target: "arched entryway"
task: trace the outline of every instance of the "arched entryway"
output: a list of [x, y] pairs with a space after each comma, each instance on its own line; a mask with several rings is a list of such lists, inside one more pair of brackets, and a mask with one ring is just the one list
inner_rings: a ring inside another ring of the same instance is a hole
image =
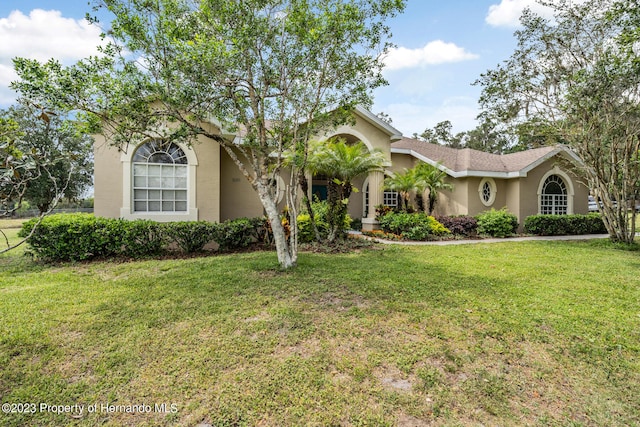
[[[349, 198], [348, 214], [353, 218], [375, 218], [375, 209], [363, 210], [363, 205], [371, 203], [373, 207], [382, 203], [383, 195], [382, 188], [382, 184], [384, 176], [382, 172], [374, 172], [366, 176], [362, 176], [355, 179], [352, 184], [357, 190], [352, 192]], [[322, 139], [325, 140], [336, 139], [341, 139], [348, 144], [353, 144], [361, 142], [372, 152], [374, 149], [371, 143], [364, 135], [360, 134], [357, 130], [354, 129], [347, 132], [339, 132]], [[310, 195], [313, 199], [326, 200], [327, 196], [327, 177], [320, 175], [314, 175], [309, 177], [311, 185], [309, 186]], [[377, 191], [365, 192], [363, 188], [369, 188], [369, 183], [372, 183], [371, 188], [381, 188]]]

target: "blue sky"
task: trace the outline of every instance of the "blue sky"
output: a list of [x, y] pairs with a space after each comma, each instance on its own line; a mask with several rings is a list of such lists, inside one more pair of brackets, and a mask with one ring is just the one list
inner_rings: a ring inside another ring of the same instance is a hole
[[[409, 0], [405, 12], [389, 22], [397, 49], [391, 52], [387, 59], [388, 67], [384, 74], [391, 85], [376, 90], [373, 113], [385, 112], [392, 118], [394, 126], [408, 136], [449, 119], [457, 132], [475, 127], [475, 117], [478, 113], [477, 100], [481, 89], [470, 84], [488, 69], [493, 68], [511, 54], [515, 46], [513, 32], [517, 29], [518, 17], [525, 6], [538, 7], [533, 0]], [[89, 0], [0, 0], [0, 109], [13, 103], [14, 94], [9, 91], [8, 83], [16, 78], [11, 66], [11, 58], [21, 56], [44, 60], [54, 57], [68, 64], [93, 53], [99, 41], [100, 30], [86, 25], [83, 18], [90, 9]]]

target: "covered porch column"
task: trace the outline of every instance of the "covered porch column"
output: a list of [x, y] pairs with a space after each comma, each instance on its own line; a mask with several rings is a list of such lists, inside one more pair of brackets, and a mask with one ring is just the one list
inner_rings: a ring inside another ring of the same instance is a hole
[[383, 204], [383, 197], [384, 189], [383, 185], [384, 181], [384, 173], [379, 171], [369, 173], [368, 178], [368, 208], [367, 217], [362, 219], [362, 229], [368, 231], [379, 229], [379, 222], [375, 219], [376, 215], [376, 211], [375, 210], [376, 206]]

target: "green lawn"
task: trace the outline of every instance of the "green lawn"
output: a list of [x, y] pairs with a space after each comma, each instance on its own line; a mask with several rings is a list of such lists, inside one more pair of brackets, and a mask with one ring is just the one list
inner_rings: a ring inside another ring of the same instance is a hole
[[[438, 247], [379, 247], [348, 255], [301, 254], [299, 267], [290, 273], [277, 271], [275, 254], [262, 252], [177, 260], [45, 266], [19, 254], [0, 256], [0, 401], [5, 404], [36, 403], [35, 414], [0, 414], [0, 425], [196, 425], [203, 422], [216, 426], [381, 425], [585, 425], [619, 426], [640, 425], [640, 253], [610, 249], [605, 242], [526, 242]], [[44, 405], [84, 405], [83, 415], [57, 414]], [[98, 404], [96, 413], [87, 413], [87, 406]]]

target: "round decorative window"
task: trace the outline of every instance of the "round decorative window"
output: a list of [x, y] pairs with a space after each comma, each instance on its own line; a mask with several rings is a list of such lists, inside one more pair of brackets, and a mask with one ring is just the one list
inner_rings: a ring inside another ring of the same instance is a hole
[[482, 204], [488, 207], [494, 204], [496, 196], [497, 188], [495, 182], [492, 178], [483, 178], [480, 183], [478, 191]]
[[491, 201], [492, 191], [489, 182], [485, 182], [483, 185], [482, 192], [482, 198], [485, 203], [489, 203], [490, 199]]

